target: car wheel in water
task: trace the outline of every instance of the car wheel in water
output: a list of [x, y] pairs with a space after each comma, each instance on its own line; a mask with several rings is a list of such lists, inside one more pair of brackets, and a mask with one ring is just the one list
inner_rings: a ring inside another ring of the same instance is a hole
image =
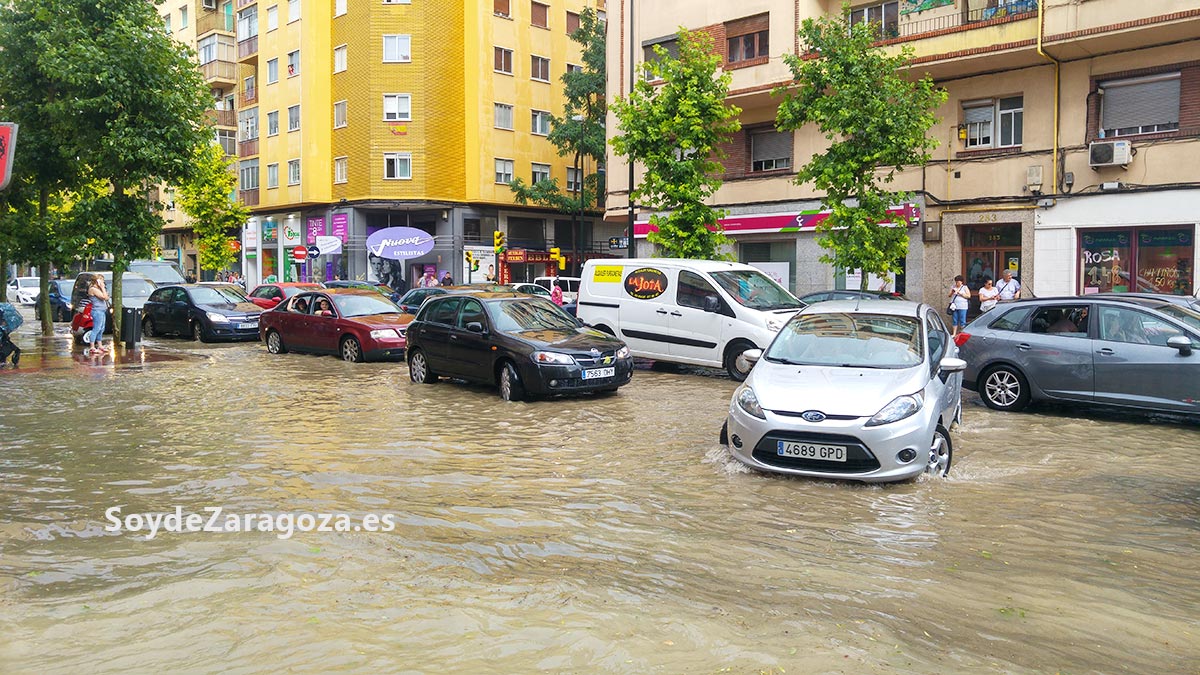
[[193, 340], [200, 342], [207, 342], [208, 340], [204, 332], [203, 327], [200, 321], [195, 320], [191, 322], [191, 336]]
[[426, 355], [420, 350], [415, 350], [409, 354], [409, 368], [411, 381], [418, 384], [432, 384], [436, 382], [438, 377], [430, 368]]
[[156, 327], [152, 318], [146, 318], [143, 322], [142, 331], [144, 337], [151, 338], [157, 337], [157, 332]]
[[361, 346], [356, 338], [352, 337], [347, 337], [342, 340], [340, 347], [340, 352], [343, 360], [347, 362], [358, 363], [362, 362], [364, 359]]
[[272, 330], [267, 333], [266, 342], [268, 352], [272, 354], [283, 354], [287, 352], [287, 350], [283, 342], [280, 334], [276, 330]]
[[949, 432], [945, 427], [939, 424], [935, 430], [928, 455], [925, 473], [933, 476], [942, 477], [947, 475], [952, 461], [952, 443]]
[[723, 446], [728, 446], [728, 435], [727, 420], [722, 425], [719, 435], [719, 443]]
[[1025, 377], [1015, 368], [1005, 365], [1000, 365], [988, 370], [981, 379], [982, 383], [979, 390], [984, 403], [990, 408], [997, 410], [1009, 412], [1016, 412], [1026, 407], [1030, 400], [1029, 386]]
[[744, 351], [757, 348], [753, 344], [745, 340], [736, 340], [727, 347], [725, 362], [725, 367], [731, 378], [738, 382], [744, 381], [754, 366], [743, 359], [738, 358]]
[[506, 362], [503, 367], [500, 373], [499, 384], [499, 389], [500, 395], [503, 400], [512, 402], [521, 401], [524, 397], [524, 391], [519, 379], [515, 366], [510, 362]]

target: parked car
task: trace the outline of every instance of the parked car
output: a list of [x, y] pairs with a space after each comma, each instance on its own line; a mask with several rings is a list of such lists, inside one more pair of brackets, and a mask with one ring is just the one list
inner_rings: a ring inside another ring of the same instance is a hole
[[416, 314], [426, 299], [437, 295], [441, 295], [447, 293], [446, 289], [439, 287], [423, 287], [421, 288], [414, 288], [405, 293], [397, 303], [401, 310], [407, 313]]
[[[132, 272], [125, 272], [122, 277], [122, 307], [127, 308], [133, 308], [142, 309], [144, 305], [156, 287], [153, 281], [143, 275]], [[99, 274], [104, 278], [106, 287], [111, 295], [114, 290], [112, 282], [112, 272], [82, 272], [76, 278], [71, 289], [71, 305], [75, 313], [81, 311], [81, 304], [88, 296], [87, 292], [91, 281], [92, 275]], [[105, 333], [113, 333], [113, 308], [110, 300], [106, 316]], [[77, 341], [81, 340], [84, 331], [72, 332]]]
[[11, 279], [8, 284], [8, 292], [11, 300], [23, 305], [34, 305], [40, 295], [40, 278], [32, 276], [25, 276]]
[[906, 300], [902, 294], [885, 291], [867, 291], [844, 289], [836, 289], [810, 293], [799, 297], [799, 300], [807, 305], [832, 300], [873, 299], [896, 300]]
[[522, 282], [511, 284], [513, 292], [542, 297], [549, 299], [552, 293], [545, 287], [536, 283]]
[[968, 365], [964, 378], [966, 388], [978, 391], [984, 403], [996, 410], [1019, 411], [1035, 400], [1059, 400], [1191, 415], [1200, 414], [1200, 329], [1200, 313], [1172, 303], [1130, 297], [1114, 298], [1091, 295], [1080, 297], [1043, 298], [1002, 304], [972, 322], [955, 338]]
[[[167, 261], [143, 259], [129, 262], [126, 271], [140, 274], [150, 279], [158, 286], [185, 283], [185, 278], [177, 263]], [[111, 259], [98, 259], [92, 262], [94, 270], [111, 271], [113, 262]]]
[[535, 278], [534, 283], [540, 286], [549, 292], [556, 282], [562, 282], [562, 286], [564, 302], [574, 302], [578, 299], [579, 289], [581, 282], [580, 277], [567, 277], [563, 276], [553, 277], [544, 276]]
[[293, 297], [301, 292], [314, 291], [324, 287], [320, 284], [316, 283], [283, 282], [279, 283], [268, 283], [257, 286], [248, 294], [250, 301], [264, 309], [272, 309], [284, 300]]
[[326, 288], [358, 288], [366, 290], [375, 290], [383, 295], [393, 302], [399, 302], [401, 295], [386, 285], [379, 282], [371, 282], [352, 280], [337, 280], [323, 283]]
[[1195, 311], [1200, 311], [1200, 297], [1185, 295], [1153, 293], [1101, 293], [1089, 297], [1116, 299], [1132, 299], [1150, 300], [1168, 303], [1182, 306]]
[[51, 314], [54, 321], [63, 322], [71, 322], [73, 309], [71, 302], [72, 290], [74, 281], [65, 279], [50, 280], [48, 295], [51, 307]]
[[262, 313], [258, 335], [272, 355], [293, 351], [341, 355], [344, 361], [356, 362], [404, 358], [406, 346], [406, 331], [414, 316], [402, 312], [396, 305], [376, 291], [356, 288], [334, 288], [301, 293], [280, 304], [275, 309]]
[[251, 302], [238, 286], [230, 284], [219, 285], [177, 284], [158, 288], [153, 292], [143, 308], [142, 329], [145, 337], [154, 337], [170, 333], [185, 336], [197, 341], [208, 342], [224, 340], [258, 339], [259, 316], [264, 310]]
[[804, 309], [787, 323], [765, 351], [749, 350], [743, 357], [756, 364], [745, 381], [734, 393], [720, 440], [738, 460], [755, 469], [785, 474], [873, 482], [906, 480], [924, 473], [946, 475], [952, 462], [953, 450], [949, 430], [961, 416], [961, 382], [966, 363], [957, 357], [957, 349], [938, 311], [924, 304], [877, 300], [821, 302]]
[[739, 355], [748, 350], [767, 346], [785, 323], [804, 305], [795, 296], [751, 265], [727, 262], [677, 259], [606, 259], [586, 261], [578, 301], [578, 317], [588, 324], [625, 340], [636, 357], [725, 369], [734, 380], [743, 381], [749, 372]]
[[439, 295], [425, 302], [409, 330], [409, 366], [412, 382], [427, 384], [436, 382], [442, 375], [498, 386], [500, 396], [509, 402], [558, 394], [589, 392], [614, 392], [632, 379], [633, 361], [628, 347], [616, 337], [583, 326], [546, 299], [520, 293], [476, 293]]

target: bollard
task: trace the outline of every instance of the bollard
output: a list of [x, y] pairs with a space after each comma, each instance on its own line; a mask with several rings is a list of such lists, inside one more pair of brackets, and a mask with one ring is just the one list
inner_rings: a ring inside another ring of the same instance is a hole
[[122, 308], [122, 322], [120, 339], [124, 343], [126, 350], [133, 350], [137, 348], [141, 335], [141, 310], [138, 308], [127, 308]]

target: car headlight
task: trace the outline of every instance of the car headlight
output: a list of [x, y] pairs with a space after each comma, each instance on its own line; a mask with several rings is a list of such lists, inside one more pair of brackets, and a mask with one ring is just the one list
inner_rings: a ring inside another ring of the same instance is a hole
[[616, 351], [616, 358], [620, 359], [629, 358], [631, 354], [629, 347], [625, 346]]
[[229, 319], [224, 315], [213, 312], [206, 312], [206, 315], [209, 320], [215, 323], [228, 323]]
[[380, 339], [397, 338], [401, 335], [394, 329], [378, 329], [370, 331], [370, 337], [373, 339]]
[[922, 394], [918, 392], [917, 394], [900, 396], [894, 399], [886, 405], [864, 425], [870, 427], [893, 423], [909, 417], [918, 412], [922, 406]]
[[746, 413], [761, 419], [766, 419], [765, 414], [759, 403], [753, 390], [749, 387], [742, 387], [735, 395], [735, 400], [738, 406]]
[[773, 332], [779, 332], [786, 322], [775, 318], [767, 318], [766, 325], [767, 329]]
[[543, 364], [568, 365], [573, 365], [577, 362], [570, 355], [553, 352], [536, 351], [530, 356], [536, 363]]

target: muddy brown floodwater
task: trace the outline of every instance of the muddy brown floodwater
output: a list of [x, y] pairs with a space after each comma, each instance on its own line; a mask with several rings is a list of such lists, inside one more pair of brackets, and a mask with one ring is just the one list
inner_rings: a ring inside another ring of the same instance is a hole
[[[734, 383], [715, 374], [639, 372], [617, 396], [506, 405], [490, 390], [458, 384], [412, 385], [402, 364], [345, 364], [330, 357], [269, 356], [260, 345], [203, 346], [170, 340], [150, 342], [190, 356], [133, 368], [64, 368], [0, 376], [0, 673], [262, 672], [465, 673], [1200, 673], [1200, 466], [1196, 423], [1055, 408], [1020, 414], [992, 413], [970, 397], [949, 478], [881, 487], [784, 478], [747, 472], [715, 441]], [[106, 508], [129, 514], [224, 507], [227, 512], [393, 514], [393, 532], [231, 533], [107, 533]]]

